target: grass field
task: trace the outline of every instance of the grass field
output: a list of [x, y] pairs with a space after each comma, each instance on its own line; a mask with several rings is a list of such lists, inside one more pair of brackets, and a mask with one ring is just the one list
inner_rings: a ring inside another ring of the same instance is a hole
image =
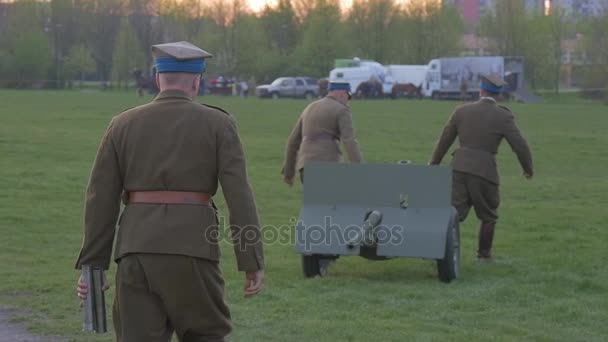
[[[374, 262], [359, 258], [341, 258], [325, 278], [302, 279], [299, 257], [290, 245], [266, 245], [267, 286], [262, 295], [251, 300], [242, 299], [243, 276], [237, 272], [231, 249], [225, 247], [222, 266], [227, 282], [227, 296], [234, 318], [233, 341], [608, 341], [608, 228], [608, 176], [608, 106], [580, 102], [573, 104], [512, 105], [519, 124], [532, 146], [536, 170], [535, 179], [526, 181], [506, 142], [501, 148], [499, 162], [503, 185], [501, 189], [502, 204], [495, 242], [496, 262], [487, 264], [475, 261], [477, 223], [473, 215], [462, 227], [462, 274], [460, 280], [448, 285], [437, 282], [435, 262], [413, 259]], [[111, 117], [121, 110], [150, 100], [120, 93], [32, 92], [0, 91], [0, 303], [23, 310], [15, 320], [26, 322], [35, 333], [58, 335], [74, 341], [113, 341], [113, 333], [101, 336], [83, 335], [75, 285], [78, 274], [73, 266], [80, 246], [83, 194], [97, 144]], [[289, 190], [281, 181], [280, 173], [285, 139], [306, 102], [302, 100], [268, 100], [209, 97], [199, 99], [226, 108], [237, 118], [248, 157], [249, 171], [264, 225], [284, 225], [300, 211], [301, 185]], [[354, 122], [366, 161], [380, 163], [407, 159], [426, 164], [439, 131], [456, 102], [402, 101], [353, 101]], [[114, 295], [111, 288], [106, 299], [109, 305]]]

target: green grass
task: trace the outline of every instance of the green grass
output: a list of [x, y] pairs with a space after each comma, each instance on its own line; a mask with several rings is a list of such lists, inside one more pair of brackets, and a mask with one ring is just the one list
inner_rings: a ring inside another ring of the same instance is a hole
[[[505, 142], [498, 157], [502, 179], [500, 217], [495, 243], [496, 262], [482, 265], [475, 260], [477, 222], [473, 215], [462, 227], [462, 278], [448, 286], [437, 281], [434, 262], [409, 258], [377, 263], [360, 258], [341, 258], [326, 278], [305, 280], [301, 274], [300, 259], [291, 245], [266, 245], [267, 287], [261, 296], [250, 300], [242, 298], [243, 275], [237, 273], [231, 249], [225, 247], [222, 265], [227, 282], [227, 298], [234, 317], [233, 341], [605, 341], [608, 337], [608, 255], [607, 248], [608, 152], [608, 106], [579, 102], [572, 104], [511, 105], [533, 150], [537, 175], [531, 182], [524, 179], [516, 160]], [[75, 341], [113, 341], [113, 333], [95, 337], [81, 333], [81, 319], [74, 287], [78, 274], [73, 267], [80, 245], [83, 195], [96, 147], [109, 119], [121, 110], [150, 100], [130, 93], [24, 92], [0, 91], [0, 303], [24, 310], [24, 317], [35, 333], [60, 335]], [[290, 189], [283, 185], [280, 174], [284, 144], [292, 126], [306, 102], [302, 100], [268, 100], [209, 97], [199, 99], [228, 109], [238, 120], [249, 163], [249, 172], [264, 225], [284, 225], [300, 211], [301, 186]], [[425, 164], [454, 102], [388, 101], [353, 101], [354, 121], [366, 161], [393, 163], [402, 158]], [[110, 290], [106, 299], [110, 304], [114, 293]]]

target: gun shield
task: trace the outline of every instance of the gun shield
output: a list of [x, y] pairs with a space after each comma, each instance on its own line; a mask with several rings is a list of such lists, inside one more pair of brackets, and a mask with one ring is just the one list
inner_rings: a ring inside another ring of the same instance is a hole
[[377, 210], [372, 210], [369, 214], [358, 232], [356, 236], [347, 242], [347, 246], [350, 250], [354, 248], [358, 245], [363, 246], [371, 246], [376, 243], [376, 239], [374, 229], [381, 223], [382, 219], [382, 213]]

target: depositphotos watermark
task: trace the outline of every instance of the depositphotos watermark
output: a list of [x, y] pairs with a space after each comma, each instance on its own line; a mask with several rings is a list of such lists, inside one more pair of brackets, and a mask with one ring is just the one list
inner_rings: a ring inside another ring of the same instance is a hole
[[[349, 242], [362, 238], [364, 234], [363, 225], [350, 225], [344, 226], [334, 223], [332, 217], [328, 216], [324, 217], [322, 224], [306, 225], [293, 216], [289, 220], [290, 224], [282, 225], [264, 225], [260, 227], [252, 226], [230, 226], [225, 217], [220, 216], [218, 225], [205, 228], [205, 239], [210, 243], [217, 243], [224, 241], [234, 245], [238, 244], [241, 249], [245, 249], [249, 246], [261, 243], [265, 245], [279, 245], [290, 246], [294, 245], [303, 246], [305, 251], [310, 251], [316, 246], [328, 246], [345, 245]], [[380, 224], [373, 229], [373, 235], [377, 245], [401, 245], [405, 238], [405, 230], [403, 226], [397, 225], [388, 226]]]

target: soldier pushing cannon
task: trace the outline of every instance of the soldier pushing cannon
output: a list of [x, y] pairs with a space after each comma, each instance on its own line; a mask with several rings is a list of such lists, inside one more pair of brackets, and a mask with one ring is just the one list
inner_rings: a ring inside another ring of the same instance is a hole
[[316, 162], [307, 165], [304, 187], [304, 200], [296, 228], [295, 250], [302, 255], [302, 264], [304, 275], [310, 277], [324, 274], [323, 259], [339, 256], [360, 256], [373, 260], [385, 260], [400, 257], [412, 257], [436, 260], [439, 281], [450, 282], [458, 277], [460, 256], [459, 247], [459, 222], [457, 213], [451, 204], [451, 167], [404, 164], [353, 164], [322, 162]]

